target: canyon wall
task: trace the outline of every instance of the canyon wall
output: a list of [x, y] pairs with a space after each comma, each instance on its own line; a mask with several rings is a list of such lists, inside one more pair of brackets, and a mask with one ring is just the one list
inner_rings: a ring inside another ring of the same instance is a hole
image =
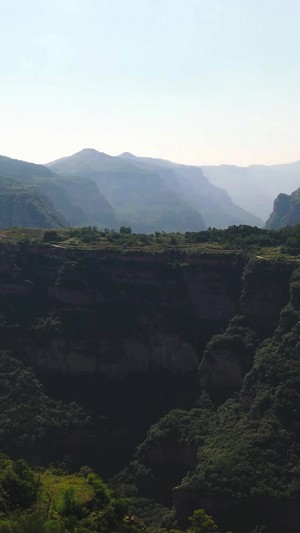
[[[146, 374], [151, 371], [165, 371], [173, 375], [182, 376], [197, 372], [204, 348], [211, 336], [227, 326], [230, 319], [237, 314], [243, 314], [264, 337], [274, 329], [281, 309], [289, 300], [288, 285], [293, 264], [260, 260], [249, 262], [242, 254], [228, 253], [185, 257], [177, 252], [153, 255], [84, 250], [71, 250], [53, 246], [42, 247], [11, 245], [2, 248], [0, 259], [0, 313], [2, 317], [2, 348], [12, 348], [41, 374], [88, 375], [103, 375], [113, 379], [120, 379], [133, 374]], [[228, 355], [228, 365], [233, 364]]]

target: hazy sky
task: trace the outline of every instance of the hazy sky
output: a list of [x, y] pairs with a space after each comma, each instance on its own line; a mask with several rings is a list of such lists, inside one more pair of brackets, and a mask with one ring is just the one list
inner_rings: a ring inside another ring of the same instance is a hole
[[222, 164], [282, 163], [300, 159], [300, 0], [1, 0], [0, 28], [1, 58], [0, 95], [0, 154], [40, 163], [44, 163], [89, 147], [114, 155], [127, 151], [140, 155], [165, 158], [188, 164]]

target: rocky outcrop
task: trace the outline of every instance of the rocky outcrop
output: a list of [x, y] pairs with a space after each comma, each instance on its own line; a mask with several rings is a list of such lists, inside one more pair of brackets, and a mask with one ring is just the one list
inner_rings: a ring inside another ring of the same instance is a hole
[[286, 305], [289, 299], [289, 285], [290, 277], [297, 264], [296, 262], [280, 261], [270, 261], [263, 259], [257, 259], [248, 263], [243, 273], [242, 280], [242, 288], [240, 296], [240, 314], [246, 316], [249, 322], [255, 330], [261, 332], [262, 336], [271, 336], [276, 326], [281, 309]]
[[57, 373], [70, 374], [74, 376], [87, 375], [95, 376], [101, 374], [113, 379], [121, 379], [131, 374], [146, 374], [156, 370], [164, 370], [176, 375], [188, 374], [196, 371], [199, 360], [196, 352], [189, 343], [183, 342], [178, 335], [163, 333], [153, 334], [143, 337], [137, 336], [125, 337], [120, 340], [112, 338], [100, 339], [92, 351], [89, 347], [87, 340], [75, 341], [58, 338], [53, 338], [32, 350], [31, 345], [25, 348], [29, 360], [41, 373]]
[[220, 390], [225, 389], [239, 390], [241, 388], [244, 376], [250, 370], [253, 360], [254, 350], [250, 350], [241, 335], [225, 335], [214, 336], [210, 342], [209, 341], [202, 360], [199, 367], [199, 384], [201, 388], [210, 389], [216, 389]]

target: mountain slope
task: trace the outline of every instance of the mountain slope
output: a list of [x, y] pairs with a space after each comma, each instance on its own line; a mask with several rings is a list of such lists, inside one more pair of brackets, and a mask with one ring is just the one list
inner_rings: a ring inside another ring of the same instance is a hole
[[115, 222], [115, 212], [113, 208], [110, 204], [100, 192], [96, 184], [93, 180], [85, 178], [83, 179], [56, 176], [53, 180], [39, 181], [39, 188], [53, 203], [55, 209], [63, 214], [71, 226], [80, 226], [95, 225], [100, 228], [113, 227]]
[[[11, 225], [19, 225], [25, 227], [65, 227], [69, 225], [75, 226], [96, 225], [100, 227], [113, 226], [115, 219], [114, 209], [100, 193], [96, 185], [92, 180], [84, 178], [80, 179], [62, 177], [45, 166], [12, 159], [0, 155], [0, 184], [6, 188], [2, 192], [2, 208], [5, 212], [0, 219], [0, 227], [7, 227]], [[33, 215], [33, 206], [41, 212], [46, 209], [44, 216]], [[31, 202], [31, 215], [27, 214], [25, 206], [29, 209], [29, 198]]]
[[6, 187], [0, 185], [0, 228], [6, 228], [14, 226], [29, 228], [59, 228], [67, 227], [68, 223], [61, 214], [54, 210], [53, 205], [49, 199], [34, 188], [28, 187]]
[[82, 176], [87, 177], [95, 181], [99, 189], [116, 210], [119, 223], [130, 225], [135, 232], [152, 232], [156, 230], [171, 231], [197, 231], [205, 227], [201, 214], [180, 197], [175, 191], [170, 189], [158, 173], [152, 170], [122, 159], [109, 156], [91, 149], [86, 149], [67, 158], [53, 162], [48, 165], [54, 171], [67, 176]]
[[52, 171], [45, 166], [14, 159], [4, 156], [0, 156], [0, 175], [4, 177], [11, 177], [22, 178], [22, 181], [29, 181], [33, 178], [41, 177], [46, 178], [51, 178], [55, 175]]
[[231, 225], [245, 224], [255, 226], [262, 226], [262, 220], [233, 203], [227, 192], [222, 188], [214, 186], [203, 173], [201, 167], [182, 165], [159, 159], [154, 159], [142, 157], [137, 158], [131, 154], [125, 153], [118, 157], [128, 160], [133, 161], [143, 167], [150, 168], [157, 172], [167, 185], [179, 194], [192, 206], [200, 211], [207, 225], [219, 228], [225, 228]]

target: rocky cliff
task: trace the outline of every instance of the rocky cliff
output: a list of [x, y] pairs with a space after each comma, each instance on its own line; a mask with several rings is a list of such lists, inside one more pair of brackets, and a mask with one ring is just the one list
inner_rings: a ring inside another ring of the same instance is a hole
[[290, 195], [284, 194], [279, 194], [277, 198], [275, 199], [272, 213], [266, 223], [266, 228], [271, 229], [278, 229], [285, 226], [291, 226], [300, 223], [300, 189], [298, 189]]
[[22, 335], [17, 339], [7, 333], [4, 347], [13, 346], [40, 372], [73, 375], [103, 375], [116, 379], [138, 373], [147, 373], [152, 370], [164, 371], [176, 375], [186, 375], [196, 372], [203, 355], [203, 350], [211, 335], [226, 326], [234, 315], [243, 314], [259, 328], [263, 324], [264, 331], [272, 331], [280, 310], [288, 298], [288, 281], [292, 267], [289, 263], [256, 262], [246, 268], [247, 261], [242, 255], [226, 254], [201, 256], [182, 260], [174, 254], [142, 255], [68, 250], [58, 247], [12, 247], [3, 249], [0, 258], [0, 311], [9, 324], [16, 323], [22, 328]]
[[151, 370], [165, 371], [179, 376], [196, 372], [203, 355], [203, 350], [211, 335], [226, 327], [230, 319], [237, 314], [244, 314], [257, 330], [272, 333], [281, 309], [288, 299], [288, 284], [293, 265], [289, 263], [268, 262], [264, 260], [248, 263], [244, 256], [232, 254], [206, 255], [182, 260], [175, 254], [141, 255], [69, 250], [54, 246], [36, 247], [12, 245], [2, 249], [0, 260], [0, 312], [10, 324], [16, 322], [22, 329], [22, 336], [17, 339], [7, 333], [4, 347], [14, 346], [39, 372], [73, 375], [105, 375], [117, 380], [134, 373], [147, 373]]

